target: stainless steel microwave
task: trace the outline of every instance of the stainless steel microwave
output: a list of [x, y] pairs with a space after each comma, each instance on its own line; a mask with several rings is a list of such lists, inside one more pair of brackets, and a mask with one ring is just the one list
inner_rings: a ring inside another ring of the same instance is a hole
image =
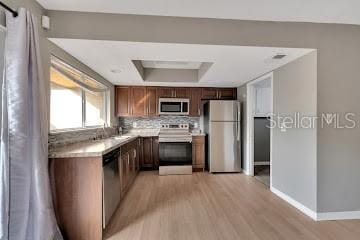
[[169, 98], [159, 98], [159, 114], [162, 115], [189, 115], [189, 99]]

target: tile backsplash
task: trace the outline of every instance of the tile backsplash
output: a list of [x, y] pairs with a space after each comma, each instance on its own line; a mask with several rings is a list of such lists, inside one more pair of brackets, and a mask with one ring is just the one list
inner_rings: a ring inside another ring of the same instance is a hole
[[74, 130], [63, 132], [51, 132], [49, 135], [49, 148], [58, 147], [60, 147], [66, 145], [85, 141], [92, 140], [95, 138], [104, 138], [113, 136], [117, 134], [117, 128], [113, 128], [109, 127], [110, 128], [98, 128], [86, 129]]
[[[176, 124], [189, 123], [191, 129], [194, 129], [194, 125], [197, 124], [199, 127], [200, 117], [176, 116], [159, 116], [157, 117], [122, 117], [118, 119], [119, 126], [123, 128], [123, 133], [126, 133], [134, 128], [139, 129], [159, 129], [162, 123]], [[95, 138], [101, 138], [110, 137], [117, 134], [117, 128], [105, 128], [105, 130], [102, 128], [98, 128], [94, 129], [87, 129], [75, 130], [63, 132], [53, 132], [49, 134], [49, 148], [59, 147], [75, 143], [91, 140]]]
[[199, 125], [200, 119], [199, 117], [177, 116], [160, 116], [156, 117], [123, 117], [119, 118], [119, 126], [122, 127], [124, 132], [128, 131], [134, 128], [160, 128], [161, 124], [165, 123], [174, 124], [179, 124], [188, 123], [190, 124], [190, 128], [193, 129], [195, 124]]

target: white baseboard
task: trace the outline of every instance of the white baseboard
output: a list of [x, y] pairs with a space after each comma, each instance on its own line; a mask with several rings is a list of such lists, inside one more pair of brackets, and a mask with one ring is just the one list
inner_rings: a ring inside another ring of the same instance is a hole
[[308, 216], [314, 220], [317, 220], [317, 213], [314, 211], [308, 208], [299, 202], [295, 200], [289, 196], [273, 187], [271, 187], [270, 190], [279, 197], [281, 198]]
[[296, 208], [311, 218], [316, 221], [340, 220], [342, 220], [360, 219], [360, 211], [337, 212], [329, 212], [321, 213], [313, 211], [284, 193], [273, 187], [269, 189], [275, 194]]
[[317, 219], [318, 221], [335, 220], [345, 220], [356, 219], [360, 219], [360, 211], [349, 211], [347, 212], [331, 212], [321, 213], [317, 213]]

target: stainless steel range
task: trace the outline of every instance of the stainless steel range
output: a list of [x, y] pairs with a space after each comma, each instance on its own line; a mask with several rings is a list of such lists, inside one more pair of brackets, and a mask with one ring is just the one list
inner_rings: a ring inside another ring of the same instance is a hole
[[192, 174], [192, 137], [189, 130], [189, 124], [162, 124], [160, 129], [159, 138], [159, 175], [186, 174]]

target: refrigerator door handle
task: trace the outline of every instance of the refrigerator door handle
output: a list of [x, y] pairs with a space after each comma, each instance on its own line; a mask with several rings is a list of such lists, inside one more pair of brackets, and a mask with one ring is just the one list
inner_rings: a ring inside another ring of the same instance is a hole
[[237, 108], [237, 141], [240, 141], [241, 129], [241, 118], [240, 103], [238, 103]]

